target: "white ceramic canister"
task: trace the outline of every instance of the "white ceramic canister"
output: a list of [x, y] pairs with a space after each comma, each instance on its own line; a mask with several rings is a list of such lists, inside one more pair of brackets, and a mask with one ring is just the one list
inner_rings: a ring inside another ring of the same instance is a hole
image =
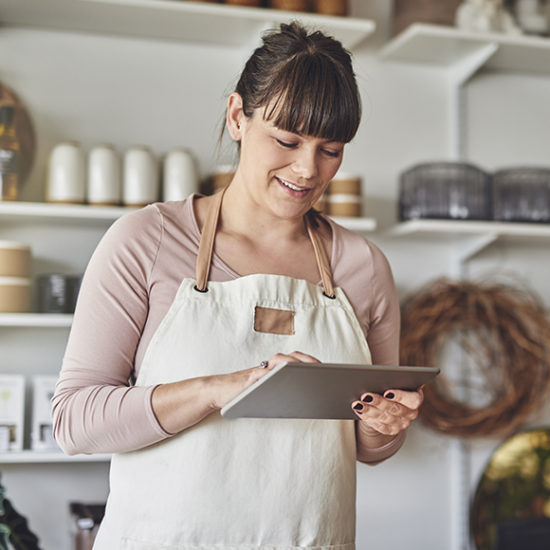
[[183, 149], [176, 149], [169, 152], [164, 159], [163, 168], [163, 181], [162, 196], [164, 201], [177, 201], [185, 199], [194, 193], [199, 193], [199, 179], [196, 161], [193, 155], [189, 150]]
[[29, 277], [31, 268], [31, 250], [30, 246], [22, 243], [11, 241], [0, 241], [0, 277]]
[[31, 285], [31, 279], [22, 277], [0, 277], [0, 313], [26, 313], [30, 311]]
[[85, 199], [85, 186], [86, 182], [85, 167], [85, 158], [79, 142], [61, 142], [52, 149], [49, 160], [48, 166], [46, 192], [46, 201], [50, 202], [67, 203], [83, 203]]
[[88, 160], [87, 200], [90, 205], [97, 205], [114, 206], [120, 204], [121, 200], [121, 164], [119, 156], [112, 145], [105, 144], [100, 144], [91, 149]]
[[158, 164], [156, 159], [149, 148], [145, 146], [134, 146], [127, 150], [124, 156], [122, 198], [123, 204], [129, 206], [144, 206], [159, 200], [159, 183]]

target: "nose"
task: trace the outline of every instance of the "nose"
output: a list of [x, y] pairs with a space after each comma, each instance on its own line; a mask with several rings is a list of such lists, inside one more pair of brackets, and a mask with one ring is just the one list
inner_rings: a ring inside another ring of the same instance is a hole
[[300, 177], [306, 179], [310, 179], [318, 175], [317, 156], [317, 152], [314, 148], [302, 147], [296, 151], [294, 161], [292, 167], [294, 172]]

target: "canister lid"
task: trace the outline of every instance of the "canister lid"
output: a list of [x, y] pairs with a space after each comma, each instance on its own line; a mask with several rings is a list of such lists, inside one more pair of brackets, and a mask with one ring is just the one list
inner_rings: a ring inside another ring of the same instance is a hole
[[31, 282], [30, 278], [20, 277], [11, 277], [8, 276], [4, 277], [0, 277], [0, 286], [30, 286]]
[[27, 244], [14, 241], [12, 241], [0, 240], [0, 249], [13, 249], [26, 250], [30, 250], [30, 246]]

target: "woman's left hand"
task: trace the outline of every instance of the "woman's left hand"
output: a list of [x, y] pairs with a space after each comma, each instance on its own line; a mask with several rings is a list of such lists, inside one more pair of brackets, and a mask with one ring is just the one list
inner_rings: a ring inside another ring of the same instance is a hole
[[370, 428], [372, 435], [381, 434], [388, 436], [395, 436], [409, 427], [413, 420], [417, 418], [420, 407], [423, 401], [423, 393], [420, 389], [416, 391], [388, 390], [382, 395], [371, 393], [362, 394], [360, 401], [354, 401], [351, 406], [361, 422], [363, 428]]

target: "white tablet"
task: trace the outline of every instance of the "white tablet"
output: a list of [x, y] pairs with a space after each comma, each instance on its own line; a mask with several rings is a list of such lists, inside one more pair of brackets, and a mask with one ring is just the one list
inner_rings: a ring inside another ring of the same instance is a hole
[[252, 417], [261, 418], [357, 419], [350, 404], [366, 392], [382, 394], [389, 389], [415, 390], [440, 373], [438, 368], [430, 367], [402, 366], [404, 367], [350, 364], [289, 362], [280, 364], [222, 408], [221, 413], [226, 418]]

